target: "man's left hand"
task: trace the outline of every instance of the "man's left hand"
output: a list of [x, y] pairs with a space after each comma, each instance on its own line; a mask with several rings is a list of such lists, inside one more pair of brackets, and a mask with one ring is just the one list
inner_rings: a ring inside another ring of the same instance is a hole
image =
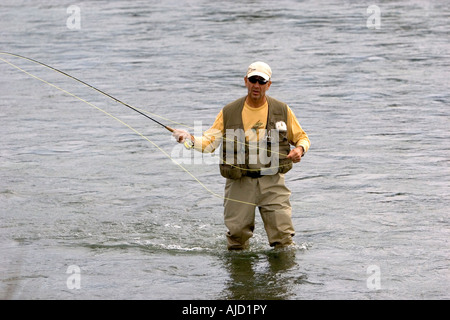
[[304, 152], [302, 145], [291, 150], [287, 157], [287, 158], [292, 160], [295, 164], [296, 163], [300, 162]]

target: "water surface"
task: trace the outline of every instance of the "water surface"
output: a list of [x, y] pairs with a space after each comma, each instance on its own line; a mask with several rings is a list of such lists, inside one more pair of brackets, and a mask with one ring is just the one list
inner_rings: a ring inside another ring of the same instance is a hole
[[[256, 59], [268, 62], [273, 70], [273, 83], [268, 94], [289, 104], [313, 143], [308, 153], [285, 178], [292, 192], [293, 220], [297, 232], [295, 250], [276, 252], [269, 247], [259, 216], [249, 252], [227, 253], [221, 199], [211, 194], [223, 193], [224, 181], [213, 158], [196, 163], [176, 145], [167, 131], [126, 107], [62, 75], [22, 59], [0, 55], [5, 60], [81, 98], [125, 122], [150, 140], [145, 139], [103, 112], [0, 61], [0, 170], [1, 258], [0, 297], [15, 299], [449, 299], [449, 83], [448, 5], [447, 1], [393, 1], [379, 4], [381, 15], [380, 30], [367, 28], [367, 3], [363, 1], [187, 1], [85, 1], [80, 4], [80, 29], [72, 30], [67, 27], [69, 1], [3, 1], [0, 5], [0, 50], [16, 53], [47, 63], [87, 82], [136, 107], [165, 118], [160, 120], [174, 127], [209, 127], [222, 106], [246, 94], [243, 79], [247, 66]], [[80, 268], [80, 289], [69, 289], [67, 268], [74, 265]], [[162, 152], [177, 160], [203, 184], [207, 190]]]

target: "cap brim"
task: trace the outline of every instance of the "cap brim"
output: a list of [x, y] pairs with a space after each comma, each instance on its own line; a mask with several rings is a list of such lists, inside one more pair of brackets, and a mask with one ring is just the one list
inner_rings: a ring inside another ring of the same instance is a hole
[[247, 76], [247, 78], [249, 78], [253, 76], [259, 76], [263, 78], [267, 81], [271, 80], [270, 79], [270, 77], [266, 74], [261, 72], [255, 71], [250, 73]]

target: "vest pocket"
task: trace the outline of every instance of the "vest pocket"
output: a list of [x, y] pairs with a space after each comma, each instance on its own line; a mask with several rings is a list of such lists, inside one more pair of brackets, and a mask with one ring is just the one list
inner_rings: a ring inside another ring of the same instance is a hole
[[219, 165], [220, 169], [220, 172], [223, 177], [230, 179], [238, 179], [242, 178], [243, 174], [242, 173], [241, 167], [237, 165], [235, 166], [234, 166], [227, 164], [221, 164]]
[[293, 165], [292, 161], [289, 159], [281, 159], [279, 163], [279, 167], [278, 172], [283, 174], [288, 172], [288, 171], [292, 169]]

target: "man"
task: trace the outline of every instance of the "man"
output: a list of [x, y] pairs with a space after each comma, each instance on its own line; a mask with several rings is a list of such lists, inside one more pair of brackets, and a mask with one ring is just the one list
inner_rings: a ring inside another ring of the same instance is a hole
[[192, 142], [195, 149], [202, 152], [213, 152], [221, 142], [222, 146], [220, 172], [226, 179], [224, 209], [225, 224], [228, 229], [227, 240], [229, 250], [239, 250], [247, 248], [254, 229], [256, 206], [259, 209], [269, 241], [270, 246], [278, 248], [294, 244], [292, 238], [295, 233], [291, 218], [290, 191], [285, 185], [284, 174], [292, 168], [292, 163], [298, 163], [310, 147], [310, 142], [291, 109], [284, 103], [265, 95], [271, 85], [272, 70], [265, 62], [256, 62], [249, 65], [244, 81], [247, 88], [247, 95], [225, 106], [218, 114], [212, 127], [200, 137], [194, 137], [184, 130], [174, 130], [173, 135], [179, 143]]

